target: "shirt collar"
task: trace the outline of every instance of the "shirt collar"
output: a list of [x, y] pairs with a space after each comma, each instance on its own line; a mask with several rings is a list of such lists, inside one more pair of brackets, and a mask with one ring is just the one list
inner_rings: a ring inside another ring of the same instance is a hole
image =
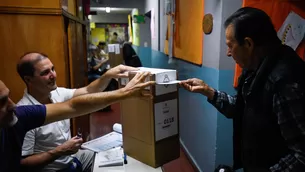
[[[25, 89], [24, 92], [24, 97], [25, 97], [33, 104], [40, 104], [38, 105], [42, 104], [36, 100], [33, 96], [29, 94], [27, 89]], [[52, 102], [53, 100], [51, 98], [51, 94], [49, 94], [49, 97]]]

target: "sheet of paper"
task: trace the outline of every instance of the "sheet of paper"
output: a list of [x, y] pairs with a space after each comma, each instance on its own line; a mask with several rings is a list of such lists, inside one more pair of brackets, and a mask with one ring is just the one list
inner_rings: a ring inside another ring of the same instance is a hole
[[147, 71], [151, 73], [152, 74], [162, 73], [167, 72], [176, 72], [176, 70], [171, 69], [167, 69], [153, 68], [141, 67], [137, 68], [140, 70], [134, 72], [145, 72]]
[[124, 154], [123, 153], [123, 149], [119, 147], [117, 147], [106, 151], [102, 151], [96, 154], [96, 158], [99, 160], [97, 162], [99, 167], [104, 167], [119, 166], [123, 166], [124, 164], [123, 158]]
[[160, 82], [155, 84], [162, 85], [166, 85], [177, 84], [181, 82], [182, 81], [176, 80], [172, 80], [174, 81], [164, 82]]
[[115, 54], [120, 54], [120, 45], [118, 44], [114, 44], [115, 50]]
[[108, 52], [115, 52], [115, 49], [114, 44], [109, 44], [108, 47]]
[[303, 39], [305, 34], [305, 20], [297, 14], [292, 11], [291, 11], [285, 20], [278, 32], [278, 36], [282, 43], [287, 45], [289, 46], [295, 50]]
[[87, 149], [91, 150], [95, 152], [99, 152], [108, 150], [114, 147], [119, 147], [123, 145], [123, 138], [122, 134], [115, 131], [112, 132], [107, 134], [103, 136], [87, 142], [83, 143], [81, 147], [85, 149]]

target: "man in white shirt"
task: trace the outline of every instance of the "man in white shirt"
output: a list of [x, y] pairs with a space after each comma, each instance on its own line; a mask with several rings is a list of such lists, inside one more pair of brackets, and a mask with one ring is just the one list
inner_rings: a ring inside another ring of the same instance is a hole
[[106, 43], [101, 41], [100, 43], [99, 41], [98, 47], [97, 47], [100, 52], [99, 51], [100, 55], [104, 58], [107, 58], [108, 60], [108, 55], [105, 51], [106, 45]]
[[114, 32], [112, 37], [110, 41], [111, 44], [122, 44], [124, 41], [121, 39], [119, 37], [117, 33], [118, 32]]
[[[77, 166], [81, 166], [82, 171], [91, 171], [93, 155], [93, 152], [85, 150], [80, 150], [78, 145], [82, 143], [82, 139], [77, 137], [71, 138], [70, 125], [70, 120], [62, 120], [32, 130], [27, 133], [23, 142], [22, 153], [23, 158], [21, 164], [31, 169], [45, 171], [71, 171], [71, 167]], [[121, 65], [108, 70], [108, 71], [98, 79], [91, 83], [86, 87], [75, 89], [69, 89], [56, 86], [56, 73], [53, 65], [46, 55], [39, 53], [28, 53], [22, 56], [17, 66], [18, 73], [24, 81], [27, 87], [23, 97], [18, 103], [18, 105], [24, 105], [45, 104], [63, 102], [79, 95], [103, 91], [107, 86], [111, 79], [125, 76], [124, 72], [137, 69]]]

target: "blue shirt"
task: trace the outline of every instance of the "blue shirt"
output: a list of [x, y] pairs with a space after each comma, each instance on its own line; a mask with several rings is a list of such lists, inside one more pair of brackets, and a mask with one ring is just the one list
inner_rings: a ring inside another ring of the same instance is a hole
[[18, 122], [14, 126], [5, 128], [1, 128], [0, 135], [0, 172], [16, 172], [20, 171], [21, 151], [22, 145], [26, 132], [40, 126], [44, 124], [46, 116], [46, 105], [32, 105], [30, 106], [20, 106], [16, 107], [14, 112], [17, 118], [18, 118]]

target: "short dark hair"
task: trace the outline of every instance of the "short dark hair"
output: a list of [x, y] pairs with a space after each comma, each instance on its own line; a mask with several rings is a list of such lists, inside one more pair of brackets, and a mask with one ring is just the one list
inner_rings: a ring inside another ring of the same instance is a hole
[[25, 56], [33, 53], [37, 53], [38, 55], [36, 59], [34, 60], [22, 61], [17, 64], [17, 71], [22, 80], [25, 81], [25, 76], [34, 76], [35, 69], [34, 66], [35, 64], [43, 59], [48, 58], [48, 56], [42, 53], [36, 52], [28, 52], [24, 54], [20, 57], [20, 60], [25, 57]]
[[114, 31], [113, 35], [117, 36], [119, 35], [115, 32]]
[[106, 43], [101, 41], [101, 43], [100, 41], [98, 45], [101, 46], [105, 46], [106, 44]]
[[241, 46], [242, 45], [244, 44], [244, 38], [248, 37], [252, 39], [255, 45], [258, 46], [266, 45], [272, 43], [280, 43], [280, 41], [277, 35], [277, 33], [275, 29], [269, 16], [263, 11], [259, 9], [250, 7], [243, 7], [238, 10], [234, 13], [225, 21], [224, 26], [226, 29], [231, 24], [234, 28], [234, 32], [235, 38]]

